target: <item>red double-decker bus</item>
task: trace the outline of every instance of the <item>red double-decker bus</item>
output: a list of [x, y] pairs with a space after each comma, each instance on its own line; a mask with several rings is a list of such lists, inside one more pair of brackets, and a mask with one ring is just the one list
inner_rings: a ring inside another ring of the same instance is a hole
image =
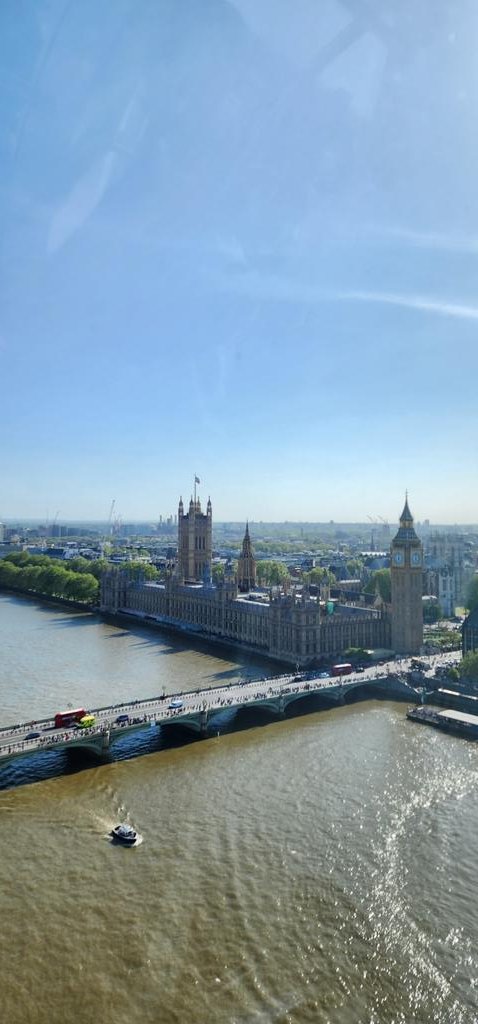
[[349, 674], [352, 672], [352, 663], [341, 663], [332, 666], [332, 676], [339, 676]]
[[56, 713], [54, 718], [55, 728], [67, 727], [72, 725], [74, 722], [78, 722], [86, 715], [86, 711], [84, 708], [72, 709], [62, 712]]

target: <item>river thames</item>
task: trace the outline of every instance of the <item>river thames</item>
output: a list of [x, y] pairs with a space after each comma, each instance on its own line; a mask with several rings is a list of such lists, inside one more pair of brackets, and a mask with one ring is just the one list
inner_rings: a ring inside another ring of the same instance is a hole
[[[476, 849], [478, 830], [478, 746], [406, 721], [405, 705], [370, 701], [162, 750], [154, 728], [133, 740], [146, 755], [125, 761], [128, 742], [111, 762], [79, 772], [59, 754], [39, 756], [0, 772], [0, 1015], [5, 1024], [127, 1024], [413, 1024], [472, 1024], [478, 1020], [478, 913]], [[47, 716], [71, 704], [89, 707], [274, 672], [256, 658], [202, 647], [191, 651], [182, 640], [138, 629], [131, 633], [91, 617], [0, 594], [0, 724]], [[106, 836], [119, 820], [129, 821], [144, 836], [135, 849], [113, 847]]]

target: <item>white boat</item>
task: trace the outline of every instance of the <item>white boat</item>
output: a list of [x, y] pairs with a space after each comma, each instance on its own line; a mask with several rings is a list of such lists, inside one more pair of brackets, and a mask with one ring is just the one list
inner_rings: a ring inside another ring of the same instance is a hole
[[129, 846], [134, 845], [139, 838], [139, 835], [132, 827], [125, 823], [120, 823], [111, 830], [110, 835], [113, 841]]

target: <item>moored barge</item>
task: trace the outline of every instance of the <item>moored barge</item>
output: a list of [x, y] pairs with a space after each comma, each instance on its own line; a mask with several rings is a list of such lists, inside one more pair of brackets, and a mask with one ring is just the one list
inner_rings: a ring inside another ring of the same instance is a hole
[[439, 711], [428, 706], [411, 707], [407, 712], [407, 718], [420, 723], [428, 725], [443, 731], [459, 735], [470, 740], [478, 740], [478, 715], [474, 715], [454, 709], [447, 708]]
[[453, 708], [474, 715], [478, 715], [478, 693], [469, 693], [459, 689], [452, 689], [440, 687], [426, 694], [426, 704], [439, 705], [448, 709]]

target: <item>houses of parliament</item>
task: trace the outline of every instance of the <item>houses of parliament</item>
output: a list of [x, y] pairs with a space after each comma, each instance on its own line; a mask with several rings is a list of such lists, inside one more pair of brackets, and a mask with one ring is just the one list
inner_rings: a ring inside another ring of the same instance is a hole
[[204, 637], [209, 641], [238, 644], [272, 659], [302, 667], [313, 666], [323, 657], [335, 658], [351, 647], [392, 649], [398, 654], [419, 654], [423, 639], [422, 594], [423, 547], [415, 531], [407, 499], [400, 520], [399, 529], [391, 544], [391, 604], [369, 608], [347, 603], [331, 605], [323, 598], [311, 594], [306, 586], [273, 588], [266, 592], [256, 589], [256, 565], [247, 524], [236, 574], [227, 568], [223, 580], [214, 585], [211, 576], [212, 550], [212, 505], [209, 499], [204, 513], [195, 494], [186, 512], [181, 498], [178, 509], [178, 555], [175, 572], [164, 582], [146, 582], [134, 577], [126, 570], [111, 569], [103, 574], [101, 582], [101, 610], [107, 613], [120, 614]]

